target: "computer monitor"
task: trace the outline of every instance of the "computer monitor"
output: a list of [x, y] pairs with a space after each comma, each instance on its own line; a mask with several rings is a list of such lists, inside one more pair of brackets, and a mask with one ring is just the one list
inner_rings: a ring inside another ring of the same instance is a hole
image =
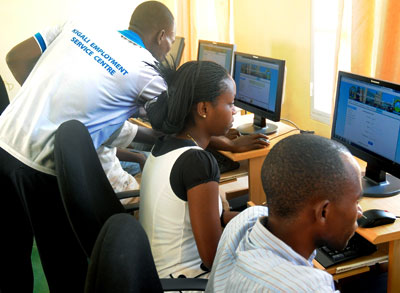
[[345, 145], [353, 155], [367, 162], [365, 175], [362, 180], [364, 196], [375, 197], [382, 197], [394, 195], [400, 191], [400, 145], [400, 85], [380, 80], [345, 72], [339, 71], [336, 94], [336, 98], [331, 137]]
[[266, 123], [266, 119], [274, 121], [280, 121], [282, 99], [284, 90], [285, 70], [285, 61], [271, 58], [235, 52], [234, 57], [234, 61], [233, 78], [236, 84], [236, 90], [235, 105], [247, 111], [254, 113], [254, 119], [253, 124], [247, 124], [241, 125], [236, 129], [241, 133], [246, 134], [259, 133], [270, 134], [277, 131], [277, 125], [270, 123]]
[[218, 42], [199, 40], [198, 49], [198, 56], [197, 61], [213, 61], [219, 64], [225, 68], [231, 75], [232, 71], [233, 55], [236, 49], [236, 45], [232, 44]]
[[180, 64], [183, 52], [185, 45], [185, 41], [184, 37], [176, 36], [175, 39], [175, 41], [172, 46], [170, 51], [167, 55], [166, 57], [166, 61], [165, 61], [167, 64], [175, 66], [177, 68]]

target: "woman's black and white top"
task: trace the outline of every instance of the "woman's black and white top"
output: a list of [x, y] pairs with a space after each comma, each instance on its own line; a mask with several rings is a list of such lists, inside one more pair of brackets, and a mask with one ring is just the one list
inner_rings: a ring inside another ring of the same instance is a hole
[[[218, 182], [220, 175], [217, 163], [213, 156], [196, 145], [193, 141], [181, 139], [171, 136], [165, 136], [158, 140], [146, 162], [142, 175], [140, 202], [140, 221], [148, 236], [156, 266], [160, 277], [167, 277], [171, 274], [176, 277], [182, 274], [188, 277], [195, 277], [203, 272], [200, 267], [201, 261], [191, 227], [187, 197], [187, 190], [199, 185], [212, 181]], [[222, 214], [222, 204], [219, 198], [219, 213]]]

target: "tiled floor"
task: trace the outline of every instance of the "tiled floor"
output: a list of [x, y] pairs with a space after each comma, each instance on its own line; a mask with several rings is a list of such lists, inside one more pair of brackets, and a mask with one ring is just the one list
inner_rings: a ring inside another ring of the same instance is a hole
[[49, 291], [45, 277], [41, 264], [38, 252], [36, 245], [36, 243], [34, 243], [34, 244], [31, 257], [34, 275], [34, 293], [48, 293]]

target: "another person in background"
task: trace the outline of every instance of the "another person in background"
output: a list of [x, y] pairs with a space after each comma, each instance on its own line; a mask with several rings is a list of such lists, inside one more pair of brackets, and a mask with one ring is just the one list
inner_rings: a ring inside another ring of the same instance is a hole
[[[14, 47], [7, 55], [7, 63], [15, 78], [22, 86], [18, 94], [0, 117], [0, 179], [2, 183], [0, 201], [0, 229], [2, 236], [0, 247], [0, 292], [33, 292], [33, 278], [30, 258], [34, 234], [48, 284], [51, 292], [82, 292], [86, 276], [87, 260], [71, 228], [61, 200], [55, 174], [53, 154], [55, 132], [60, 124], [74, 118], [85, 124], [91, 135], [95, 147], [112, 144], [127, 119], [140, 114], [144, 104], [166, 89], [166, 83], [152, 65], [163, 59], [170, 49], [175, 37], [175, 25], [173, 16], [166, 6], [156, 1], [147, 1], [138, 6], [133, 13], [128, 29], [120, 31], [107, 29], [97, 23], [68, 22], [62, 26], [44, 30]], [[143, 128], [125, 137], [130, 140], [154, 140], [153, 131]]]
[[156, 103], [150, 103], [147, 109], [149, 118], [154, 128], [169, 135], [159, 138], [146, 162], [142, 175], [140, 202], [140, 221], [148, 235], [157, 269], [160, 277], [177, 277], [181, 275], [188, 277], [197, 277], [206, 274], [213, 262], [218, 242], [222, 233], [222, 228], [237, 212], [223, 211], [219, 191], [219, 170], [215, 158], [205, 150], [212, 137], [225, 135], [232, 125], [235, 108], [233, 104], [236, 90], [234, 81], [223, 67], [214, 62], [204, 61], [192, 61], [184, 64], [168, 78], [168, 92], [163, 92], [158, 98]]
[[259, 292], [263, 291], [286, 292], [333, 292], [335, 288], [331, 274], [313, 267], [312, 261], [315, 256], [315, 248], [326, 245], [338, 250], [343, 249], [357, 228], [357, 220], [363, 213], [358, 203], [362, 194], [359, 166], [349, 151], [342, 145], [334, 141], [314, 135], [301, 134], [291, 136], [277, 143], [269, 153], [264, 162], [261, 174], [264, 191], [267, 195], [268, 208], [260, 206], [248, 208], [232, 220], [225, 229], [220, 241], [206, 292]]
[[[144, 165], [146, 159], [146, 155], [141, 153], [137, 153], [128, 148], [133, 141], [137, 141], [136, 134], [141, 127], [129, 121], [125, 121], [123, 125], [119, 131], [118, 135], [107, 143], [101, 145], [97, 150], [100, 161], [107, 176], [115, 192], [120, 192], [139, 189], [139, 184], [134, 177], [136, 174], [140, 173]], [[134, 198], [134, 200], [128, 199], [123, 200], [123, 202], [134, 202], [138, 200], [138, 198]], [[149, 143], [153, 144], [155, 142], [154, 138], [150, 137]]]

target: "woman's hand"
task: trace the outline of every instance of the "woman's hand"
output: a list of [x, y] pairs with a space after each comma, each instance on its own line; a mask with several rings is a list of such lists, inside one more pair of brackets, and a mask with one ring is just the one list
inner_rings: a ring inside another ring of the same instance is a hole
[[240, 132], [237, 129], [231, 128], [225, 136], [230, 139], [232, 140], [237, 138], [241, 136]]
[[[266, 147], [270, 144], [265, 140], [269, 138], [263, 134], [252, 134], [250, 135], [244, 135], [238, 136], [234, 139], [230, 139], [225, 136], [215, 136], [211, 137], [209, 146], [213, 148], [218, 150], [222, 150], [234, 152], [243, 152]], [[234, 133], [232, 130], [230, 137], [233, 137]]]
[[266, 135], [262, 134], [252, 134], [250, 135], [244, 135], [232, 140], [232, 152], [245, 152], [251, 150], [262, 148], [269, 146], [269, 142], [265, 141], [269, 138]]

